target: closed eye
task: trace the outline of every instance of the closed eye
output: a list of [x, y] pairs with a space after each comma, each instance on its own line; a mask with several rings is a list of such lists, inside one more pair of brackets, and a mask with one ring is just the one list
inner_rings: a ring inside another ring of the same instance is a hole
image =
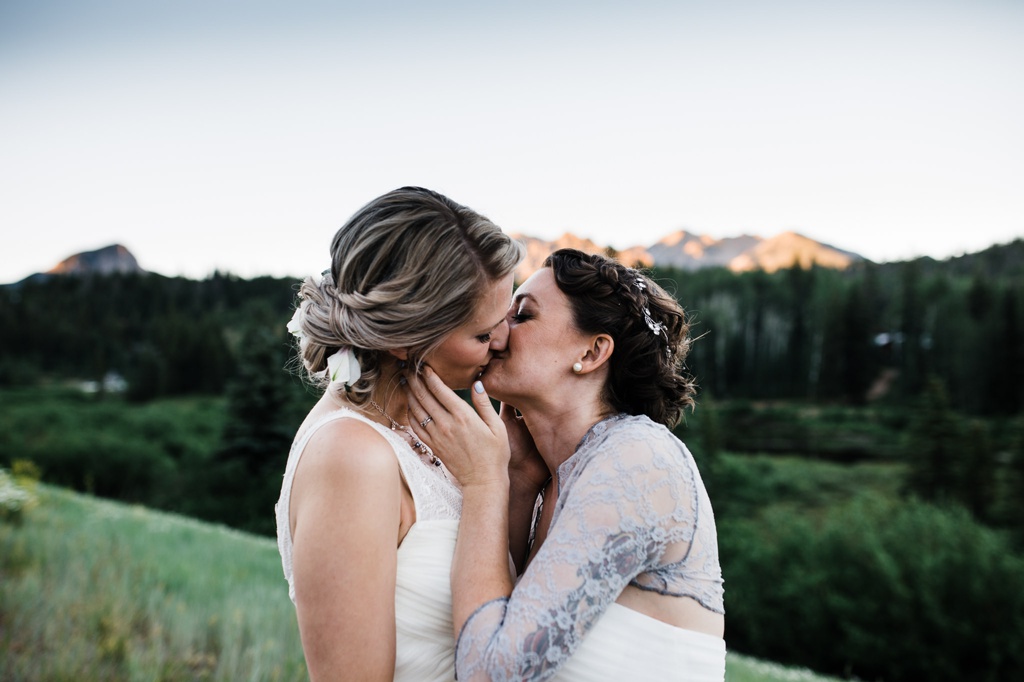
[[475, 338], [481, 343], [490, 343], [492, 336], [491, 332], [485, 334], [479, 335]]

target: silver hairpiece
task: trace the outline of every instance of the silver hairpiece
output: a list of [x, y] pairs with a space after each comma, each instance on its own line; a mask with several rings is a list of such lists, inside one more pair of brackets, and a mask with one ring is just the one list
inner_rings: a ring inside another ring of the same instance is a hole
[[644, 307], [643, 310], [646, 324], [656, 336], [660, 335], [664, 328], [664, 323], [654, 321], [648, 308]]
[[648, 308], [643, 300], [643, 295], [647, 287], [646, 282], [641, 274], [635, 270], [630, 270], [634, 277], [634, 283], [641, 294], [641, 308], [643, 312], [645, 321], [650, 330], [658, 337], [665, 328], [663, 323], [654, 320]]

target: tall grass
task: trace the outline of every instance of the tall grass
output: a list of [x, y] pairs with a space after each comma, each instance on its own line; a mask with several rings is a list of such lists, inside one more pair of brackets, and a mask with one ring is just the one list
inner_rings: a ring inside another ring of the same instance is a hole
[[0, 677], [11, 682], [22, 680], [305, 680], [306, 675], [293, 607], [288, 599], [275, 544], [270, 540], [138, 507], [104, 501], [45, 486], [39, 486], [40, 504], [17, 525], [0, 525], [0, 657]]
[[[40, 503], [18, 523], [0, 522], [0, 678], [8, 682], [93, 680], [174, 682], [180, 680], [267, 681], [307, 679], [293, 608], [289, 602], [274, 541], [177, 516], [82, 495], [42, 484], [36, 489]], [[828, 678], [730, 653], [727, 662], [727, 682], [828, 682]]]

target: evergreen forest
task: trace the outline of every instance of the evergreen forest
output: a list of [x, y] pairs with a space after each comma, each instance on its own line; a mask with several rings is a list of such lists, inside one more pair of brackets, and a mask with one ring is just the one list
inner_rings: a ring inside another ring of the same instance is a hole
[[[861, 263], [845, 271], [818, 268], [736, 273], [720, 268], [691, 271], [656, 269], [651, 273], [691, 314], [696, 341], [688, 363], [705, 393], [719, 399], [782, 400], [851, 405], [879, 404], [906, 405], [922, 394], [929, 379], [942, 381], [956, 410], [978, 416], [1016, 415], [1024, 406], [1024, 372], [1021, 346], [1024, 335], [1024, 239], [941, 262], [927, 258], [888, 264]], [[293, 303], [296, 279], [261, 277], [248, 280], [217, 272], [203, 281], [155, 275], [43, 276], [0, 288], [0, 388], [74, 379], [102, 381], [111, 371], [126, 378], [129, 398], [138, 401], [167, 396], [223, 394], [254, 334], [269, 334], [285, 344], [284, 324]]]

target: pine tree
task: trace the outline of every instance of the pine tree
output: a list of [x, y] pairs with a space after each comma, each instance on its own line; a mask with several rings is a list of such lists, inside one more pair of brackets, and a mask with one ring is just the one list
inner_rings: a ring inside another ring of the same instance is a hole
[[232, 381], [228, 385], [228, 417], [220, 448], [213, 458], [213, 470], [206, 479], [207, 496], [197, 514], [252, 532], [273, 534], [275, 526], [273, 507], [278, 495], [291, 441], [297, 426], [295, 422], [290, 379], [285, 369], [287, 343], [264, 329], [248, 335]]
[[[693, 415], [698, 418], [699, 432], [699, 440], [696, 446], [691, 445], [690, 448], [706, 487], [709, 492], [714, 488], [715, 476], [720, 453], [723, 449], [723, 435], [718, 411], [715, 406], [715, 401], [707, 394], [703, 394], [699, 399]], [[687, 435], [685, 431], [680, 430], [676, 433], [682, 440], [686, 440]]]
[[1009, 287], [1000, 298], [995, 307], [989, 335], [989, 350], [983, 356], [986, 362], [985, 382], [990, 403], [988, 412], [1005, 415], [1017, 414], [1024, 405], [1024, 393], [1021, 388], [1024, 381], [1024, 335], [1019, 317], [1019, 306], [1016, 292]]
[[939, 379], [931, 378], [927, 382], [916, 414], [910, 429], [906, 453], [908, 468], [903, 491], [929, 501], [946, 502], [956, 499], [958, 491], [957, 474], [962, 437], [958, 418], [951, 408], [946, 388]]
[[902, 272], [901, 311], [901, 325], [902, 341], [900, 349], [901, 385], [905, 397], [917, 396], [926, 385], [926, 367], [924, 347], [924, 299], [921, 289], [920, 262], [912, 261], [904, 265]]
[[997, 470], [998, 464], [993, 443], [988, 431], [983, 423], [975, 421], [968, 428], [957, 473], [958, 498], [974, 515], [980, 521], [989, 523], [992, 519], [993, 504], [997, 493]]
[[841, 372], [842, 392], [845, 399], [855, 404], [863, 404], [866, 398], [866, 394], [874, 375], [870, 354], [871, 349], [870, 318], [862, 288], [855, 282], [848, 290], [843, 303], [841, 349]]
[[991, 284], [983, 272], [976, 272], [973, 278], [967, 294], [967, 308], [972, 321], [978, 323], [986, 319], [994, 304], [994, 295]]
[[790, 398], [804, 398], [811, 394], [810, 377], [810, 365], [812, 342], [812, 315], [813, 300], [818, 278], [818, 271], [814, 268], [804, 269], [800, 267], [794, 267], [785, 272], [786, 294], [789, 300], [786, 313], [789, 318], [789, 331], [785, 348], [784, 367], [785, 371], [783, 384], [784, 396]]
[[1013, 529], [1013, 533], [1017, 540], [1018, 547], [1024, 547], [1024, 414], [1020, 414], [1011, 423], [1010, 445], [1009, 490], [1007, 510], [1008, 521]]

